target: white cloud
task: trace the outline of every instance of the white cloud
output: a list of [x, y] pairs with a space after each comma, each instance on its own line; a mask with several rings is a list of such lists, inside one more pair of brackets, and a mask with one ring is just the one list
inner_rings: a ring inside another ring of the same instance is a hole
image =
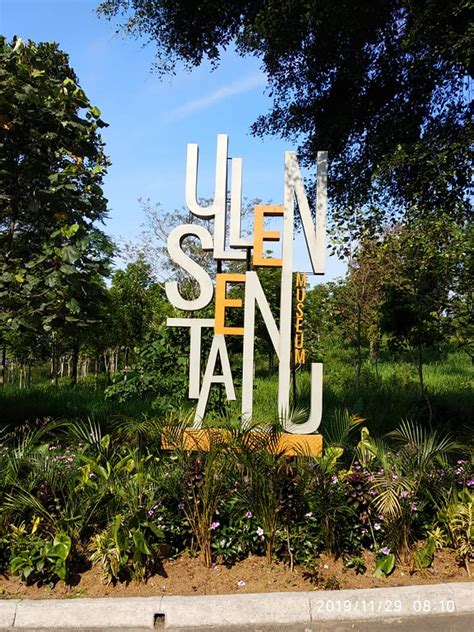
[[183, 118], [197, 111], [206, 109], [223, 100], [252, 90], [266, 84], [266, 78], [263, 73], [259, 72], [250, 75], [227, 85], [223, 86], [206, 96], [191, 100], [185, 103], [170, 113], [168, 117], [169, 121]]

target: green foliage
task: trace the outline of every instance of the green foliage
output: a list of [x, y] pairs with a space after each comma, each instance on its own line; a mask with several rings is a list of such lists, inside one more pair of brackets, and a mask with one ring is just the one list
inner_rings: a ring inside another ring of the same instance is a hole
[[53, 585], [58, 579], [67, 581], [67, 563], [71, 547], [71, 538], [65, 533], [61, 531], [56, 534], [53, 539], [42, 537], [34, 530], [29, 533], [23, 523], [16, 527], [12, 524], [10, 538], [11, 554], [9, 567], [11, 573], [18, 576], [28, 583], [41, 583]]
[[184, 400], [187, 387], [186, 358], [180, 354], [169, 328], [164, 328], [153, 334], [148, 334], [141, 347], [137, 351], [137, 358], [136, 363], [118, 374], [113, 384], [106, 389], [106, 396], [116, 399], [120, 402], [149, 395], [156, 397], [156, 407], [162, 411], [174, 407]]
[[152, 521], [148, 519], [147, 512], [143, 511], [128, 519], [119, 514], [114, 517], [109, 528], [93, 537], [89, 547], [91, 561], [96, 564], [100, 564], [104, 577], [108, 582], [120, 580], [144, 581], [156, 567], [159, 557], [159, 546], [163, 539], [163, 531]]
[[228, 447], [222, 434], [218, 431], [210, 431], [208, 451], [204, 453], [199, 452], [190, 452], [185, 443], [184, 432], [187, 424], [183, 422], [167, 424], [165, 437], [168, 445], [175, 451], [176, 459], [174, 477], [168, 482], [175, 485], [176, 494], [181, 500], [180, 505], [190, 529], [196, 540], [204, 566], [210, 566], [212, 561], [212, 552], [211, 547], [212, 533], [218, 523], [216, 518], [218, 507], [227, 490], [227, 475], [233, 462], [228, 458]]
[[[364, 573], [363, 552], [368, 550], [376, 554], [376, 577], [390, 574], [396, 559], [412, 551], [415, 572], [429, 566], [436, 549], [451, 543], [468, 570], [472, 549], [472, 496], [466, 489], [473, 486], [472, 469], [466, 459], [458, 459], [454, 465], [447, 463], [452, 446], [447, 438], [406, 422], [386, 439], [390, 445], [370, 435], [364, 426], [358, 448], [347, 440], [352, 415], [340, 413], [329, 426], [335, 443], [321, 457], [287, 458], [277, 452], [278, 428], [252, 425], [242, 429], [237, 418], [215, 419], [215, 423], [225, 432], [209, 426], [209, 452], [190, 451], [184, 443], [184, 429], [190, 425], [190, 418], [176, 413], [164, 419], [127, 419], [104, 428], [96, 421], [42, 424], [36, 427], [23, 426], [0, 434], [0, 525], [2, 533], [1, 567], [29, 582], [53, 583], [59, 579], [68, 580], [68, 570], [77, 566], [84, 552], [101, 568], [105, 581], [143, 581], [159, 570], [161, 559], [190, 549], [197, 552], [206, 566], [217, 560], [230, 564], [253, 553], [307, 568], [307, 575], [317, 579], [318, 555], [325, 551], [342, 558], [347, 567]], [[163, 438], [170, 449], [162, 450]]]
[[434, 554], [436, 549], [436, 540], [433, 536], [429, 536], [425, 543], [419, 550], [415, 551], [414, 556], [414, 561], [417, 568], [421, 569], [425, 569], [431, 566], [434, 558]]
[[465, 488], [460, 491], [455, 490], [445, 511], [440, 512], [440, 519], [449, 535], [452, 544], [459, 558], [465, 565], [469, 573], [469, 563], [474, 556], [474, 495], [467, 489]]
[[226, 510], [230, 511], [228, 518], [227, 524], [219, 525], [214, 531], [211, 545], [213, 554], [218, 559], [222, 559], [225, 563], [230, 565], [238, 561], [246, 558], [249, 554], [260, 555], [265, 553], [264, 539], [263, 535], [259, 535], [259, 523], [250, 510], [245, 513], [236, 509], [241, 507], [241, 503], [240, 499], [236, 497], [234, 491], [234, 500], [239, 502], [228, 501], [219, 511], [218, 516], [220, 520], [228, 516], [222, 515]]
[[258, 135], [269, 133], [288, 138], [301, 137], [300, 154], [307, 163], [315, 163], [317, 149], [326, 148], [331, 156], [329, 184], [334, 201], [333, 214], [337, 228], [358, 233], [379, 228], [402, 215], [410, 219], [426, 215], [436, 217], [441, 209], [462, 222], [470, 212], [466, 186], [469, 179], [470, 105], [464, 94], [465, 84], [472, 72], [472, 55], [469, 6], [464, 0], [437, 0], [427, 3], [413, 3], [390, 0], [374, 3], [359, 1], [338, 4], [325, 0], [268, 3], [262, 0], [248, 3], [208, 2], [198, 14], [189, 11], [185, 1], [103, 0], [98, 12], [108, 18], [121, 18], [124, 32], [143, 36], [157, 48], [156, 69], [161, 73], [172, 72], [179, 61], [192, 69], [207, 60], [217, 65], [223, 50], [234, 44], [239, 54], [260, 58], [274, 103], [269, 114], [258, 119], [251, 130]]
[[54, 44], [24, 42], [18, 39], [10, 44], [0, 38], [0, 109], [2, 113], [0, 130], [0, 296], [2, 303], [0, 330], [3, 339], [11, 334], [26, 335], [31, 331], [40, 336], [47, 332], [56, 340], [60, 336], [72, 336], [78, 328], [95, 321], [95, 306], [103, 300], [104, 287], [102, 278], [108, 271], [112, 250], [111, 241], [94, 225], [105, 218], [106, 203], [101, 186], [108, 165], [99, 131], [105, 125], [81, 88], [65, 54]]
[[384, 555], [380, 557], [377, 561], [375, 570], [373, 575], [376, 577], [388, 576], [392, 573], [395, 567], [395, 555], [391, 554], [387, 554], [389, 555]]

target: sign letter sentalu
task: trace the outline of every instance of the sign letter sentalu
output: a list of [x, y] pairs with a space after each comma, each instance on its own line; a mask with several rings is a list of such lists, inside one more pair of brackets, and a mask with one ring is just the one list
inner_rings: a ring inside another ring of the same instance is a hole
[[[292, 423], [290, 412], [290, 385], [292, 361], [303, 365], [307, 359], [302, 328], [307, 279], [305, 273], [296, 273], [296, 310], [293, 330], [293, 255], [295, 211], [298, 210], [313, 273], [323, 275], [325, 270], [327, 185], [327, 152], [318, 152], [315, 221], [309, 206], [295, 152], [285, 152], [284, 171], [284, 205], [254, 206], [254, 238], [242, 237], [242, 158], [228, 158], [228, 135], [220, 134], [217, 138], [217, 149], [214, 196], [212, 204], [205, 206], [199, 205], [197, 193], [199, 153], [197, 144], [189, 144], [187, 150], [186, 185], [186, 204], [190, 212], [198, 218], [213, 219], [214, 235], [202, 226], [190, 223], [173, 228], [168, 238], [167, 245], [170, 258], [196, 280], [200, 293], [192, 301], [183, 297], [176, 282], [168, 281], [165, 287], [168, 300], [179, 310], [194, 311], [207, 307], [214, 298], [215, 309], [214, 318], [168, 318], [167, 326], [188, 327], [190, 334], [189, 382], [188, 398], [198, 400], [193, 427], [199, 430], [204, 417], [211, 384], [224, 384], [227, 400], [236, 400], [233, 378], [226, 343], [226, 336], [243, 336], [243, 357], [241, 407], [243, 421], [252, 419], [253, 399], [255, 320], [256, 307], [260, 311], [279, 362], [278, 391], [278, 415], [286, 433], [313, 434], [320, 425], [322, 413], [322, 363], [311, 363], [311, 406], [308, 420], [303, 423]], [[256, 271], [248, 271], [244, 274], [220, 272], [216, 275], [215, 289], [210, 275], [183, 251], [182, 242], [188, 235], [198, 239], [203, 250], [212, 252], [215, 260], [248, 260], [248, 250], [252, 255], [253, 267], [281, 267], [280, 316], [278, 328]], [[215, 330], [202, 379], [201, 342], [203, 327]], [[231, 309], [243, 309], [243, 327], [225, 327], [225, 312]], [[264, 257], [264, 241], [281, 241], [281, 259]], [[245, 286], [244, 299], [230, 298], [226, 289], [229, 283], [241, 283]], [[281, 217], [284, 223], [281, 231], [265, 231], [265, 217]], [[230, 163], [230, 204], [227, 205], [227, 188]], [[215, 374], [218, 358], [222, 373]]]

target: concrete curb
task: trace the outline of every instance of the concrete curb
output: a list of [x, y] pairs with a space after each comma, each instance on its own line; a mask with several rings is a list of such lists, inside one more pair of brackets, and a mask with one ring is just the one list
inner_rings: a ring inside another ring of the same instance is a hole
[[110, 598], [58, 600], [0, 600], [0, 629], [21, 630], [42, 630], [60, 628], [64, 630], [123, 629], [153, 629], [158, 621], [168, 631], [209, 629], [224, 630], [228, 628], [259, 626], [281, 626], [330, 623], [339, 622], [424, 620], [428, 617], [454, 614], [474, 616], [474, 583], [452, 583], [446, 584], [351, 590], [199, 596], [171, 596], [140, 598]]

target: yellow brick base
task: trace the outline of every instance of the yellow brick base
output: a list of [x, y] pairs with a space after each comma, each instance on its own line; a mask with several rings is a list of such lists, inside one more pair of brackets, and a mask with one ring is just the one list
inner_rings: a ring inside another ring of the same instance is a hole
[[[321, 434], [304, 435], [284, 433], [280, 435], [277, 447], [275, 449], [276, 452], [281, 452], [288, 456], [321, 456], [323, 449], [323, 439]], [[226, 441], [226, 434], [228, 438], [228, 431], [216, 429], [207, 429], [197, 430], [189, 428], [184, 431], [184, 435], [180, 441], [180, 446], [187, 450], [205, 451], [209, 451], [209, 446], [213, 443]], [[164, 434], [162, 441], [162, 447], [165, 449], [173, 449], [172, 441], [166, 440], [166, 428]]]

